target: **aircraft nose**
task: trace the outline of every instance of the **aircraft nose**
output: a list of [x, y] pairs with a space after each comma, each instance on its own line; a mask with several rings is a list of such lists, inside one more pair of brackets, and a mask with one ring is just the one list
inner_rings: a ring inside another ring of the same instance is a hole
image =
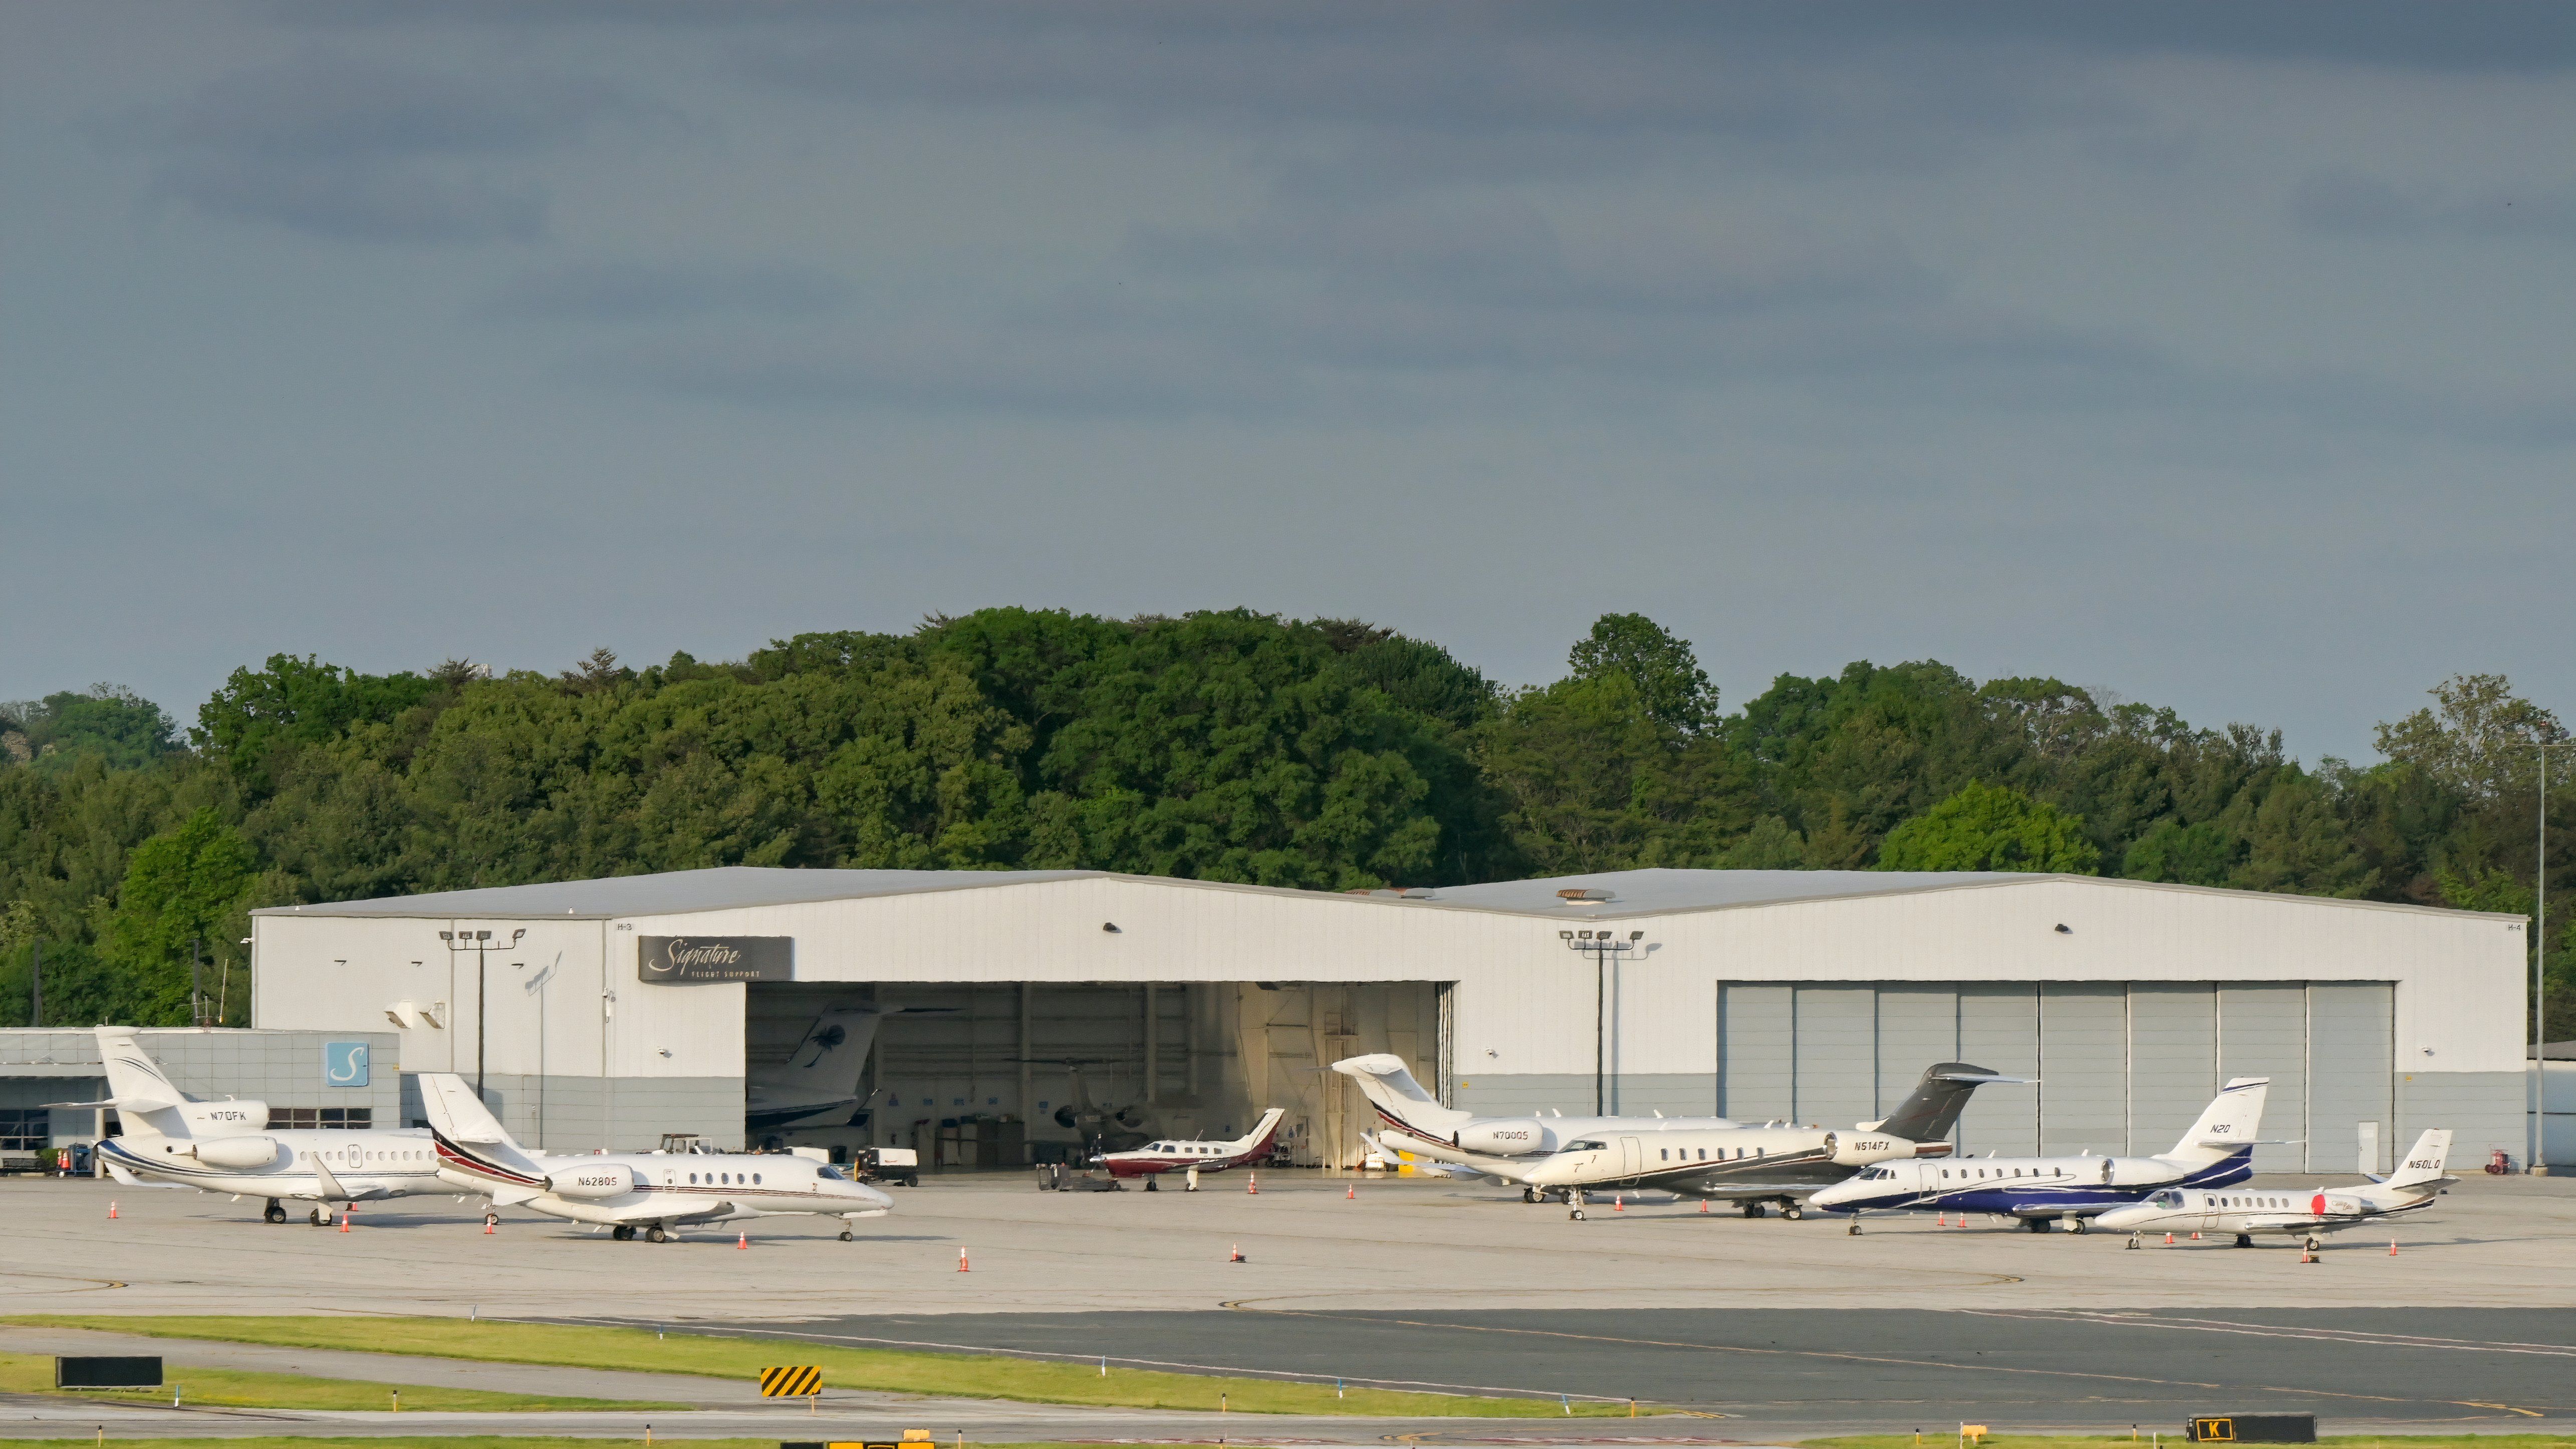
[[1575, 1174], [1573, 1163], [1563, 1156], [1551, 1158], [1539, 1164], [1528, 1172], [1526, 1180], [1535, 1185], [1555, 1185], [1570, 1181]]

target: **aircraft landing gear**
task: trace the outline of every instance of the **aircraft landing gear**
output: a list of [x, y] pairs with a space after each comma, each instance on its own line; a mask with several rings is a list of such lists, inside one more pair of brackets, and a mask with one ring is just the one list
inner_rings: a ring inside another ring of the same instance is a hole
[[1569, 1220], [1578, 1221], [1585, 1221], [1585, 1195], [1580, 1189], [1569, 1191], [1566, 1199], [1570, 1206]]
[[839, 1234], [839, 1240], [845, 1242], [849, 1242], [854, 1240], [854, 1233], [852, 1229], [848, 1227], [844, 1227]]
[[271, 1224], [282, 1224], [287, 1221], [288, 1215], [277, 1199], [268, 1199], [263, 1212], [264, 1221]]
[[314, 1207], [309, 1216], [310, 1225], [318, 1227], [325, 1227], [330, 1226], [332, 1219], [331, 1210], [325, 1205]]
[[1854, 1236], [1862, 1235], [1861, 1216], [1856, 1210], [1852, 1215], [1847, 1230], [1847, 1234]]
[[1783, 1201], [1781, 1211], [1784, 1218], [1791, 1221], [1802, 1220], [1805, 1214], [1803, 1205], [1795, 1200]]
[[2129, 1250], [2140, 1250], [2142, 1247], [2141, 1234], [2134, 1231], [2125, 1247]]
[[2048, 1218], [2033, 1217], [2024, 1220], [2024, 1227], [2026, 1231], [2034, 1233], [2044, 1233], [2050, 1230], [2051, 1222]]
[[2243, 1233], [2234, 1234], [2233, 1246], [2239, 1248], [2250, 1248], [2254, 1246], [2254, 1240], [2251, 1234]]
[[1741, 1205], [1741, 1212], [1744, 1217], [1750, 1219], [1759, 1219], [1765, 1217], [1767, 1210], [1763, 1202], [1756, 1200], [1746, 1200]]
[[2087, 1234], [2090, 1230], [2090, 1219], [2080, 1216], [2075, 1216], [2070, 1219], [2069, 1231], [2078, 1235]]
[[1522, 1191], [1522, 1199], [1525, 1204], [1537, 1204], [1545, 1199], [1536, 1187], [1525, 1186]]
[[2308, 1252], [2313, 1253], [2320, 1252], [2325, 1245], [2324, 1240], [2319, 1236], [2311, 1235], [2305, 1241], [2305, 1246]]
[[630, 1241], [635, 1237], [636, 1229], [630, 1224], [619, 1224], [612, 1227], [612, 1239], [616, 1241]]
[[662, 1225], [656, 1224], [646, 1229], [646, 1237], [649, 1242], [660, 1244], [668, 1241], [668, 1235]]

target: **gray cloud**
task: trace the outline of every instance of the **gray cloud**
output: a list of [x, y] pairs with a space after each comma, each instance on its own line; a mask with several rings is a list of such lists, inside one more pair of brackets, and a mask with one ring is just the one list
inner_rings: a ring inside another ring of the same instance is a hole
[[494, 292], [486, 311], [496, 316], [609, 323], [663, 321], [726, 315], [791, 319], [833, 312], [846, 300], [850, 289], [841, 280], [811, 268], [707, 263], [657, 264], [593, 260], [525, 271]]
[[2345, 168], [2312, 174], [2297, 187], [2291, 199], [2291, 216], [2304, 227], [2320, 233], [2368, 237], [2536, 237], [2576, 242], [2576, 187], [2564, 184], [2509, 190], [2489, 186], [2469, 195], [2439, 184], [2402, 185]]
[[638, 108], [608, 87], [560, 77], [466, 79], [405, 65], [317, 52], [217, 78], [183, 101], [129, 110], [96, 128], [105, 141], [154, 154], [157, 193], [214, 216], [273, 224], [332, 239], [379, 242], [472, 242], [533, 239], [545, 229], [546, 193], [540, 185], [501, 167], [578, 139], [609, 114], [634, 114]]

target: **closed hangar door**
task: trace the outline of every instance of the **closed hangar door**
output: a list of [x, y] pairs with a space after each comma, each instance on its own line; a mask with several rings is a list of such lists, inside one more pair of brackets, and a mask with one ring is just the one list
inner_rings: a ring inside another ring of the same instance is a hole
[[[1719, 1111], [1740, 1121], [1788, 1120], [1840, 1129], [1894, 1111], [1931, 1064], [1954, 1059], [2034, 1082], [1981, 1087], [1963, 1113], [1954, 1139], [1962, 1153], [2144, 1155], [2174, 1149], [2228, 1078], [2271, 1079], [2255, 1163], [2261, 1171], [2327, 1170], [2351, 1165], [2359, 1124], [2391, 1121], [2393, 990], [2389, 983], [2085, 982], [1719, 984]], [[2379, 1171], [2404, 1144], [2384, 1140]]]

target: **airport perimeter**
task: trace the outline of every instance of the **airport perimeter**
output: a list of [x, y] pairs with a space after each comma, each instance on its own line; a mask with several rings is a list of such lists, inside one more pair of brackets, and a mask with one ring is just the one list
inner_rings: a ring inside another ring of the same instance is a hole
[[[0, 1289], [11, 1314], [397, 1314], [634, 1324], [855, 1345], [1032, 1354], [1145, 1368], [1508, 1394], [1638, 1399], [1652, 1421], [1455, 1421], [1309, 1420], [932, 1400], [834, 1391], [816, 1420], [760, 1406], [749, 1385], [641, 1374], [654, 1382], [604, 1394], [590, 1371], [421, 1359], [333, 1369], [316, 1352], [158, 1339], [172, 1364], [270, 1358], [308, 1373], [412, 1382], [515, 1382], [527, 1391], [699, 1403], [694, 1415], [324, 1416], [118, 1409], [120, 1435], [511, 1433], [670, 1437], [878, 1437], [896, 1417], [981, 1440], [1160, 1439], [1357, 1444], [1400, 1435], [1487, 1441], [1766, 1441], [1993, 1421], [2000, 1430], [2173, 1428], [2191, 1411], [2290, 1409], [2363, 1430], [2537, 1432], [2576, 1426], [2576, 1182], [2470, 1177], [2435, 1212], [2376, 1236], [2343, 1235], [2312, 1265], [2294, 1247], [2152, 1242], [2135, 1252], [2117, 1235], [2028, 1234], [2006, 1224], [1936, 1227], [1931, 1219], [1757, 1221], [1668, 1199], [1597, 1210], [1582, 1224], [1502, 1190], [1453, 1182], [1269, 1173], [1253, 1195], [1239, 1173], [1199, 1193], [1038, 1194], [1019, 1173], [949, 1178], [897, 1196], [897, 1210], [845, 1245], [822, 1219], [759, 1222], [747, 1248], [712, 1230], [669, 1244], [619, 1243], [555, 1221], [508, 1215], [491, 1236], [465, 1205], [434, 1198], [361, 1208], [352, 1232], [258, 1223], [255, 1203], [58, 1180], [0, 1183], [13, 1234]], [[86, 1406], [9, 1404], [9, 1435], [40, 1438], [107, 1427]], [[10, 1326], [0, 1352], [49, 1352], [91, 1336]]]

